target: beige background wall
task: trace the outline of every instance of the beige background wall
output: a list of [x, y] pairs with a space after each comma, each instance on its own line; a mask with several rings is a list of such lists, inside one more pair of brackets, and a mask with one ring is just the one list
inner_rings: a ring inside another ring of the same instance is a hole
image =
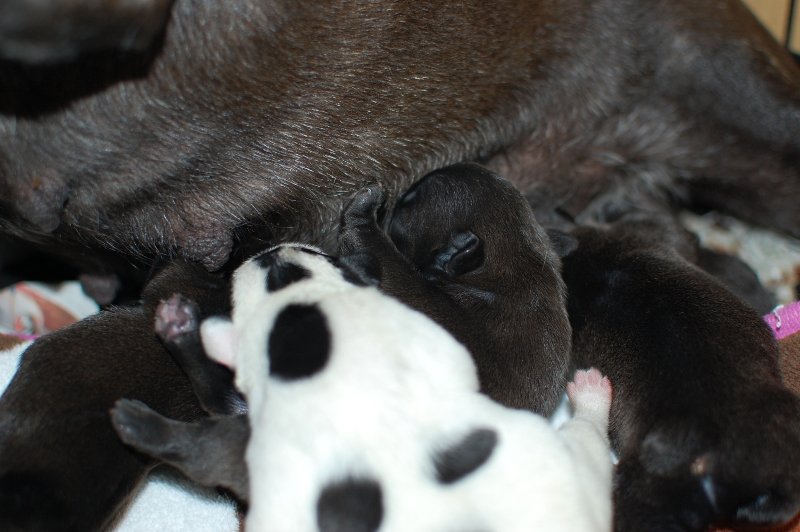
[[[789, 11], [790, 0], [743, 0], [762, 22], [782, 43], [785, 38], [785, 33]], [[792, 35], [791, 47], [796, 52], [800, 52], [800, 12], [800, 3], [799, 1], [795, 11], [795, 25]]]

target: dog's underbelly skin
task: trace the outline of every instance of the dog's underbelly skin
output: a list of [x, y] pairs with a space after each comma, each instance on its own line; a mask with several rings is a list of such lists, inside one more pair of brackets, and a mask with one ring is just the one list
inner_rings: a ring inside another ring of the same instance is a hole
[[[707, 142], [721, 140], [723, 149], [754, 138], [795, 154], [800, 131], [795, 100], [784, 89], [799, 78], [788, 62], [734, 3], [705, 7], [663, 6], [656, 2], [601, 1], [469, 3], [456, 10], [420, 2], [269, 2], [259, 5], [242, 0], [223, 4], [177, 2], [162, 47], [151, 56], [86, 55], [75, 65], [41, 67], [0, 62], [0, 190], [0, 225], [8, 232], [43, 242], [61, 241], [115, 251], [136, 259], [175, 253], [202, 262], [211, 269], [224, 264], [238, 239], [257, 234], [263, 240], [301, 239], [326, 245], [334, 235], [342, 202], [365, 184], [380, 180], [394, 199], [414, 179], [455, 161], [487, 158], [516, 144], [499, 167], [524, 189], [567, 182], [580, 191], [599, 178], [656, 166], [675, 172], [662, 178], [692, 177], [720, 159]], [[724, 85], [730, 103], [716, 97], [723, 83], [712, 75], [725, 67], [760, 81], [745, 95], [734, 82]], [[746, 32], [753, 41], [710, 58], [699, 52], [705, 45], [723, 46], [729, 38]], [[779, 129], [750, 114], [775, 110], [788, 127]], [[713, 107], [734, 106], [747, 95], [752, 108], [733, 117]], [[799, 232], [796, 216], [786, 214], [780, 228]], [[784, 182], [780, 160], [767, 169], [775, 182]], [[783, 188], [799, 189], [795, 172]], [[680, 34], [672, 25], [690, 18]], [[702, 23], [710, 17], [730, 25]], [[708, 134], [694, 131], [704, 123]]]

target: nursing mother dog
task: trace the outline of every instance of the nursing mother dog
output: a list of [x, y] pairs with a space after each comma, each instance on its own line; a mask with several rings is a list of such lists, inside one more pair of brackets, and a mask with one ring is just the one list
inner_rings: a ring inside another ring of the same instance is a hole
[[[162, 35], [143, 54], [79, 54], [71, 61], [51, 65], [0, 46], [8, 60], [0, 63], [0, 222], [3, 232], [79, 258], [101, 280], [167, 256], [188, 257], [213, 270], [227, 262], [230, 249], [261, 239], [272, 243], [292, 239], [334, 248], [342, 205], [363, 186], [381, 181], [391, 204], [419, 177], [450, 163], [480, 158], [506, 175], [527, 194], [543, 189], [567, 200], [569, 211], [579, 212], [611, 183], [637, 187], [664, 203], [666, 198], [724, 209], [756, 222], [800, 236], [798, 88], [798, 68], [736, 0], [709, 3], [618, 0], [462, 3], [456, 11], [447, 3], [413, 2], [284, 1], [205, 3], [177, 0]], [[95, 296], [111, 301], [114, 292], [95, 282]], [[50, 385], [36, 374], [28, 373], [29, 382], [45, 391]], [[658, 387], [659, 381], [651, 373], [641, 377], [644, 386]]]
[[[391, 204], [415, 180], [450, 163], [483, 159], [526, 193], [543, 186], [570, 200], [570, 210], [578, 211], [608, 184], [625, 180], [658, 196], [700, 202], [799, 237], [800, 156], [800, 74], [792, 60], [737, 0], [708, 2], [645, 0], [468, 0], [457, 5], [416, 0], [259, 0], [142, 2], [142, 10], [132, 10], [128, 28], [120, 20], [125, 11], [112, 1], [48, 1], [15, 12], [0, 28], [0, 124], [0, 226], [4, 233], [74, 257], [95, 279], [86, 286], [101, 300], [114, 299], [113, 273], [131, 274], [131, 263], [147, 268], [154, 258], [179, 255], [218, 269], [240, 243], [255, 239], [261, 242], [303, 241], [334, 249], [341, 206], [360, 188], [380, 180]], [[49, 20], [72, 45], [59, 59], [39, 26]], [[123, 30], [111, 35], [91, 27], [94, 19]], [[123, 35], [154, 35], [148, 47]]]

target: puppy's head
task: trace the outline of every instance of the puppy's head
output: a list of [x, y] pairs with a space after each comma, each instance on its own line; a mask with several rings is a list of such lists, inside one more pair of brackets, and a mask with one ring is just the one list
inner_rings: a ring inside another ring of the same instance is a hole
[[[233, 306], [232, 319], [212, 318], [205, 320], [201, 326], [203, 344], [210, 357], [235, 370], [237, 387], [246, 395], [251, 406], [259, 402], [264, 380], [270, 374], [292, 376], [313, 374], [324, 366], [328, 356], [330, 340], [325, 318], [317, 305], [318, 301], [330, 294], [346, 290], [352, 285], [344, 279], [341, 272], [332, 262], [331, 258], [315, 248], [301, 245], [283, 245], [266, 251], [248, 260], [235, 271], [233, 282]], [[289, 352], [294, 356], [281, 357], [280, 353]], [[298, 328], [303, 330], [303, 334], [292, 334]]]
[[[423, 314], [380, 292], [374, 286], [365, 286], [354, 281], [346, 268], [315, 248], [296, 244], [286, 244], [267, 251], [248, 260], [235, 271], [233, 281], [233, 311], [230, 318], [209, 318], [201, 324], [203, 346], [210, 357], [236, 371], [236, 387], [246, 396], [251, 413], [262, 404], [267, 381], [284, 383], [305, 381], [309, 378], [334, 375], [344, 383], [350, 376], [370, 378], [387, 373], [421, 375], [420, 382], [431, 388], [450, 388], [449, 379], [464, 387], [477, 387], [474, 366], [466, 350], [441, 327]], [[437, 357], [429, 356], [433, 349]]]
[[562, 393], [570, 347], [570, 326], [566, 311], [565, 289], [560, 273], [560, 259], [524, 197], [507, 181], [476, 164], [458, 164], [428, 175], [407, 192], [396, 205], [387, 231], [398, 250], [433, 284], [474, 317], [481, 325], [460, 330], [459, 340], [470, 348], [478, 364], [484, 391], [493, 398], [509, 406], [533, 409], [541, 413], [551, 413]]
[[411, 188], [398, 202], [394, 209], [388, 229], [390, 237], [401, 253], [407, 257], [430, 279], [458, 278], [461, 283], [482, 285], [485, 280], [495, 287], [500, 281], [522, 272], [532, 273], [546, 269], [554, 286], [557, 285], [558, 259], [526, 200], [509, 182], [476, 164], [465, 163], [448, 167], [428, 175]]

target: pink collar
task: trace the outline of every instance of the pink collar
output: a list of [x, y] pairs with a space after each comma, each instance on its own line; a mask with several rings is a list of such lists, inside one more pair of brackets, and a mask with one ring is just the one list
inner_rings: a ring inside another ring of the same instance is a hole
[[796, 301], [786, 305], [780, 305], [771, 312], [763, 317], [772, 330], [775, 336], [779, 340], [792, 335], [800, 331], [800, 301]]

